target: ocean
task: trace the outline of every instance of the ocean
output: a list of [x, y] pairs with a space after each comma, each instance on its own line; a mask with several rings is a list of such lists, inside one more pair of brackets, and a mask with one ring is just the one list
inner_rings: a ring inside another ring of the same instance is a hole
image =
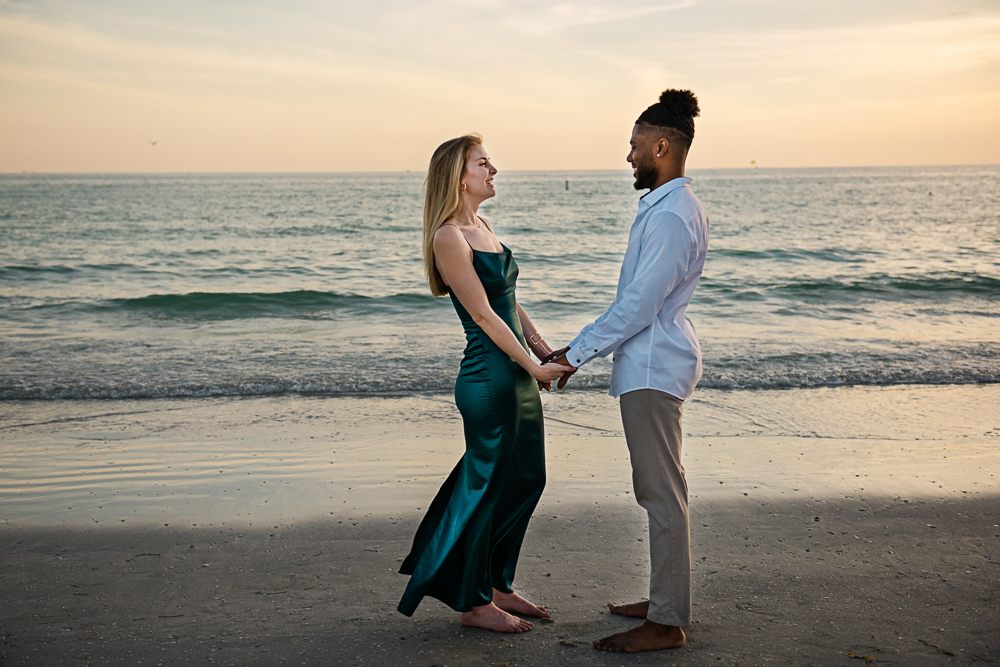
[[[0, 401], [284, 395], [403, 395], [450, 392], [464, 348], [463, 330], [448, 299], [431, 297], [423, 281], [420, 255], [421, 173], [362, 174], [1, 175], [0, 186]], [[721, 389], [770, 389], [872, 385], [1000, 383], [1000, 166], [694, 170], [692, 187], [708, 210], [712, 233], [705, 272], [688, 312], [702, 340], [705, 372], [700, 386]], [[555, 348], [565, 343], [610, 303], [638, 197], [629, 172], [499, 172], [496, 197], [481, 208], [519, 263], [518, 298]], [[574, 390], [607, 390], [611, 360], [586, 365], [570, 382]]]

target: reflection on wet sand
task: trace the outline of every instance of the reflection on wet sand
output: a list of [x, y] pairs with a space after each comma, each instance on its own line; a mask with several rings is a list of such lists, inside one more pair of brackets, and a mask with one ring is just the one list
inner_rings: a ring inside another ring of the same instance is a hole
[[[5, 456], [0, 478], [1, 520], [13, 526], [155, 523], [233, 525], [310, 520], [344, 513], [401, 511], [424, 506], [463, 451], [461, 422], [450, 396], [424, 395], [398, 398], [292, 397], [245, 399], [4, 403], [0, 432]], [[993, 471], [1000, 469], [1000, 428], [992, 409], [1000, 402], [1000, 385], [974, 386], [859, 388], [741, 392], [699, 390], [684, 408], [685, 460], [692, 497], [705, 498], [835, 497], [875, 493], [893, 497], [952, 497], [999, 492]], [[546, 394], [548, 482], [545, 497], [550, 501], [631, 502], [630, 469], [615, 400], [593, 391]]]

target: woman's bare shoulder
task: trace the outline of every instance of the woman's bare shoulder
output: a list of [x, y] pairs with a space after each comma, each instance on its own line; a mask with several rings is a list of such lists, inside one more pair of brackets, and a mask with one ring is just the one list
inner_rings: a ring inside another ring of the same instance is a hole
[[468, 245], [462, 232], [456, 225], [446, 221], [435, 231], [433, 242], [435, 250], [460, 249]]

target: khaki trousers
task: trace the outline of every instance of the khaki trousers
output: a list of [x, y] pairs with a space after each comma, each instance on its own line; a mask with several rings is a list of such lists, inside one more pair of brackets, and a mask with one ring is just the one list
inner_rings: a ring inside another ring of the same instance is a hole
[[643, 388], [620, 395], [620, 406], [626, 439], [630, 453], [634, 491], [637, 503], [647, 511], [649, 524], [649, 543], [651, 568], [648, 619], [661, 624], [686, 627], [691, 622], [691, 580], [688, 493], [681, 457], [681, 429], [682, 401], [664, 392]]

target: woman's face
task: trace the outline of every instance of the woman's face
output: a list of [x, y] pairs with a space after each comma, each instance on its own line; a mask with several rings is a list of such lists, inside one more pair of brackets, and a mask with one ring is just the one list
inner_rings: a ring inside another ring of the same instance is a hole
[[462, 182], [465, 186], [464, 193], [475, 199], [484, 200], [495, 196], [496, 192], [493, 182], [493, 177], [498, 171], [491, 163], [488, 155], [482, 145], [477, 145], [470, 152]]

